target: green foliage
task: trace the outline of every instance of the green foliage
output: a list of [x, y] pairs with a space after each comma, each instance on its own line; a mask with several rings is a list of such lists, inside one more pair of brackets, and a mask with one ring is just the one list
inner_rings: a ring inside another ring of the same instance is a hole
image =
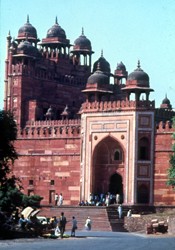
[[[170, 161], [169, 159], [170, 167], [168, 170], [168, 178], [167, 185], [169, 186], [173, 186], [171, 187], [175, 188], [175, 142], [172, 147], [173, 153], [174, 154], [170, 155]], [[175, 129], [175, 117], [173, 117], [173, 126]], [[173, 133], [173, 139], [175, 139], [175, 133]]]
[[23, 195], [23, 198], [22, 203], [23, 207], [25, 207], [29, 206], [34, 207], [36, 208], [40, 206], [40, 203], [43, 198], [43, 197], [37, 195], [29, 196]]
[[9, 111], [0, 110], [0, 132], [1, 130], [0, 137], [0, 186], [7, 186], [11, 183], [14, 187], [14, 184], [19, 180], [14, 175], [10, 175], [11, 171], [11, 167], [15, 160], [18, 156], [16, 152], [13, 144], [16, 139], [17, 135], [17, 128], [16, 124], [14, 120], [13, 114]]
[[12, 113], [9, 111], [0, 110], [0, 132], [1, 130], [0, 137], [0, 206], [1, 210], [9, 211], [20, 204], [22, 198], [21, 194], [19, 190], [21, 187], [19, 178], [15, 177], [12, 172], [11, 168], [14, 162], [18, 157], [17, 152], [16, 152], [13, 144], [16, 139], [17, 135], [17, 126]]
[[15, 210], [15, 208], [21, 206], [22, 200], [23, 195], [20, 190], [16, 188], [12, 188], [10, 185], [7, 191], [6, 189], [4, 193], [4, 191], [3, 188], [0, 188], [0, 206], [2, 211], [11, 212]]
[[28, 206], [37, 207], [39, 206], [42, 199], [42, 197], [36, 195], [30, 196], [24, 195], [21, 191], [22, 186], [19, 178], [15, 177], [12, 172], [11, 168], [14, 162], [18, 157], [17, 153], [14, 147], [14, 142], [17, 137], [17, 126], [12, 113], [9, 111], [0, 110], [0, 132], [1, 130], [0, 137], [0, 208], [2, 211], [6, 211], [10, 212], [14, 211], [16, 207], [20, 207], [24, 208]]

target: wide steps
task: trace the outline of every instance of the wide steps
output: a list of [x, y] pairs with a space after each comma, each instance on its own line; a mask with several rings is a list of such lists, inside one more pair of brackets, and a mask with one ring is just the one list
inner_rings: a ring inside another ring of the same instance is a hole
[[78, 230], [84, 230], [85, 228], [85, 222], [88, 216], [91, 218], [92, 222], [92, 230], [97, 231], [112, 231], [112, 229], [110, 223], [108, 219], [108, 215], [106, 209], [106, 207], [87, 207], [89, 206], [83, 207], [76, 206], [74, 207], [63, 206], [59, 207], [43, 207], [38, 215], [40, 216], [44, 216], [48, 218], [55, 216], [58, 218], [63, 211], [65, 215], [67, 220], [66, 230], [70, 230], [72, 226], [71, 220], [73, 215], [77, 219], [78, 225]]

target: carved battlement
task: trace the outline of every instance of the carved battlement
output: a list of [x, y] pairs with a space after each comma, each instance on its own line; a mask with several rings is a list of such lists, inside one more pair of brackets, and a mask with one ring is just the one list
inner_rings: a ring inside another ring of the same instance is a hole
[[156, 125], [156, 132], [159, 133], [167, 133], [165, 132], [174, 133], [175, 131], [175, 127], [174, 129], [173, 125], [171, 121], [165, 121], [167, 122], [162, 121], [160, 123], [159, 121]]
[[142, 109], [153, 110], [155, 107], [155, 102], [153, 101], [129, 101], [121, 100], [123, 101], [117, 100], [119, 101], [112, 101], [90, 102], [86, 102], [82, 104], [82, 111], [85, 112], [90, 112], [105, 111], [109, 112], [112, 111], [127, 110], [127, 109], [131, 110], [131, 109], [135, 110]]
[[81, 124], [80, 125], [80, 120], [75, 120], [57, 120], [37, 121], [28, 121], [24, 129], [18, 129], [18, 138], [29, 138], [33, 139], [42, 138], [53, 138], [72, 137], [79, 137]]

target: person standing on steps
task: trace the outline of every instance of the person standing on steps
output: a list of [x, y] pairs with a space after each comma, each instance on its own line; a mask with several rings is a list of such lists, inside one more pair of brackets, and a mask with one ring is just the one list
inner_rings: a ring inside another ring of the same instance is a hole
[[60, 235], [62, 239], [65, 231], [65, 227], [67, 222], [65, 215], [64, 217], [64, 212], [61, 212], [61, 215], [59, 219], [59, 225]]
[[85, 227], [86, 229], [90, 231], [92, 227], [92, 222], [89, 216], [88, 216], [86, 220]]
[[71, 233], [71, 237], [75, 237], [75, 231], [77, 228], [77, 221], [73, 215], [72, 220], [72, 226]]
[[118, 211], [119, 219], [123, 218], [122, 217], [122, 208], [121, 203], [118, 207]]

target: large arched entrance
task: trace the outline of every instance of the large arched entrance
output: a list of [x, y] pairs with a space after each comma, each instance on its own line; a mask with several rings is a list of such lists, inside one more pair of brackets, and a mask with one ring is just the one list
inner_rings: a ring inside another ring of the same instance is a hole
[[123, 197], [123, 186], [124, 164], [124, 152], [119, 142], [113, 138], [109, 136], [99, 142], [94, 151], [93, 157], [92, 176], [92, 188], [91, 192], [95, 194], [99, 194], [101, 193], [105, 194], [109, 192], [112, 194], [116, 195], [117, 193], [120, 194], [120, 197]]
[[112, 194], [119, 194], [120, 196], [120, 201], [122, 204], [123, 200], [123, 186], [122, 179], [121, 175], [120, 175], [116, 173], [114, 174], [110, 177], [109, 188], [109, 192]]

